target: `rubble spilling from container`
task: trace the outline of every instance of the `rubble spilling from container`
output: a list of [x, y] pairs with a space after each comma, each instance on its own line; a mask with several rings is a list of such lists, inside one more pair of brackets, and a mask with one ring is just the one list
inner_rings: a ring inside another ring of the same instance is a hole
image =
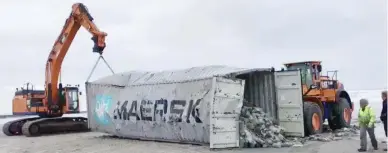
[[284, 128], [274, 123], [272, 118], [263, 111], [263, 109], [256, 107], [249, 107], [243, 106], [240, 117], [240, 146], [246, 148], [269, 148], [292, 147], [303, 146], [304, 143], [308, 141], [322, 141], [324, 142], [340, 140], [345, 137], [349, 137], [357, 135], [358, 127], [354, 126], [347, 128], [339, 129], [334, 131], [330, 131], [329, 128], [324, 128], [325, 133], [313, 135], [306, 137], [302, 138], [294, 137], [286, 137], [284, 134]]

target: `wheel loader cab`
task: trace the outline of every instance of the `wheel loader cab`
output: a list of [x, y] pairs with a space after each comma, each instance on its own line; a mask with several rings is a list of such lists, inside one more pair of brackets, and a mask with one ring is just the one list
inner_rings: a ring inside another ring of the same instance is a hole
[[320, 72], [322, 71], [322, 67], [319, 61], [307, 61], [309, 62], [305, 62], [289, 63], [285, 64], [286, 69], [289, 70], [300, 70], [301, 74], [302, 83], [303, 95], [315, 96], [320, 95], [320, 91], [319, 88], [321, 87], [320, 82]]
[[311, 67], [306, 63], [294, 63], [290, 64], [285, 64], [285, 65], [288, 71], [289, 70], [300, 70], [302, 79], [302, 84], [308, 85], [309, 86], [313, 84], [312, 78]]
[[71, 87], [67, 86], [69, 87], [64, 87], [66, 102], [66, 113], [79, 113], [79, 88], [77, 87]]

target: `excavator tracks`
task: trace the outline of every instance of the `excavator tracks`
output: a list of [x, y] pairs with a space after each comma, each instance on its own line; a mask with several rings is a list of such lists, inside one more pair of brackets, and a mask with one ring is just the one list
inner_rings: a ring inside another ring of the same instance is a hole
[[60, 117], [56, 118], [42, 118], [35, 120], [26, 122], [22, 127], [22, 134], [28, 137], [34, 137], [39, 136], [43, 134], [50, 134], [68, 132], [85, 132], [89, 131], [89, 130], [87, 122], [87, 118], [81, 117]]
[[4, 124], [2, 129], [4, 134], [8, 136], [22, 135], [22, 128], [23, 126], [26, 122], [35, 120], [39, 119], [39, 117], [35, 117], [33, 118], [27, 118], [15, 120], [7, 122]]
[[27, 118], [10, 121], [3, 125], [3, 133], [8, 136], [24, 135], [28, 137], [39, 136], [43, 134], [50, 134], [68, 132], [85, 132], [89, 131], [87, 123], [87, 118], [83, 117], [65, 117], [49, 118], [45, 118], [36, 117], [32, 118]]

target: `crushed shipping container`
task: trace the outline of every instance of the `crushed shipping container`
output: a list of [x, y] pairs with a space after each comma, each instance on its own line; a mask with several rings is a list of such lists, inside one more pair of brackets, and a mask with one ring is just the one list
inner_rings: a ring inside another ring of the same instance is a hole
[[[210, 144], [211, 148], [239, 147], [239, 117], [244, 97], [249, 103], [243, 105], [260, 107], [273, 118], [281, 123], [279, 119], [278, 100], [275, 90], [275, 79], [276, 73], [271, 69], [248, 69], [223, 66], [205, 66], [181, 70], [156, 72], [129, 72], [106, 77], [86, 84], [89, 124], [92, 130], [111, 134], [122, 137], [188, 143]], [[288, 120], [284, 123], [294, 126], [303, 124], [303, 119]], [[301, 113], [300, 108], [283, 107], [290, 109], [286, 115], [293, 116], [298, 116], [292, 113]], [[289, 133], [296, 133], [293, 127]]]

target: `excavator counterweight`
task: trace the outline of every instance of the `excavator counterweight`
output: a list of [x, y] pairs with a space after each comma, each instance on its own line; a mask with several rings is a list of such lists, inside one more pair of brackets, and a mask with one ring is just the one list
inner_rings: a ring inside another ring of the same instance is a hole
[[38, 136], [42, 134], [61, 132], [77, 132], [88, 131], [87, 118], [83, 117], [62, 117], [64, 114], [69, 113], [74, 110], [79, 110], [79, 101], [78, 96], [80, 93], [78, 89], [79, 86], [63, 86], [60, 82], [60, 75], [62, 63], [73, 40], [81, 26], [85, 28], [92, 36], [92, 41], [94, 42], [93, 51], [94, 53], [98, 53], [101, 57], [106, 45], [105, 41], [106, 33], [99, 30], [93, 21], [93, 18], [84, 4], [80, 3], [76, 3], [72, 5], [72, 10], [64, 25], [60, 34], [56, 40], [50, 52], [46, 63], [45, 82], [45, 90], [43, 91], [24, 89], [15, 93], [13, 104], [21, 102], [27, 104], [23, 106], [25, 111], [25, 112], [39, 116], [40, 117], [27, 118], [11, 121], [3, 125], [3, 133], [9, 136], [17, 135], [34, 136]]

